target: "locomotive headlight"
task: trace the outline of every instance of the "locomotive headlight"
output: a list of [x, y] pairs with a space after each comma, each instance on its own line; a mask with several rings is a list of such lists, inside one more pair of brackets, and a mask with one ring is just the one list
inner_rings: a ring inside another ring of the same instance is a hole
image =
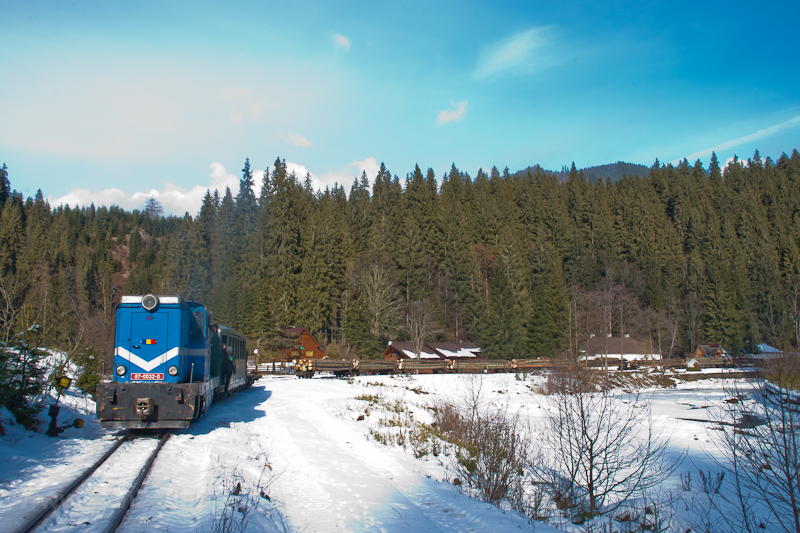
[[115, 370], [116, 372], [120, 377], [125, 375], [127, 371], [126, 367], [125, 366], [120, 364], [121, 365], [117, 365]]
[[143, 308], [149, 312], [154, 311], [158, 307], [159, 301], [155, 295], [151, 294], [146, 294], [142, 299], [141, 303]]
[[178, 372], [178, 367], [173, 365], [168, 368], [168, 372], [170, 376], [177, 376]]

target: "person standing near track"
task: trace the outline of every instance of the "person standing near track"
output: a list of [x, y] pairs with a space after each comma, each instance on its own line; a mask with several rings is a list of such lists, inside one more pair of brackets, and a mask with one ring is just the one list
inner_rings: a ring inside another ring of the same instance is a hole
[[232, 347], [225, 344], [222, 345], [223, 374], [225, 385], [224, 393], [226, 397], [229, 396], [229, 387], [232, 375], [235, 370], [235, 364]]

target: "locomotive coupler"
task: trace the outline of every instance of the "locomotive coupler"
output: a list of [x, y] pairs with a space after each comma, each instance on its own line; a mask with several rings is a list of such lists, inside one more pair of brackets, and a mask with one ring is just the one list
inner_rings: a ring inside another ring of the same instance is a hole
[[150, 416], [153, 414], [154, 407], [152, 398], [137, 398], [135, 408], [137, 416], [140, 420]]

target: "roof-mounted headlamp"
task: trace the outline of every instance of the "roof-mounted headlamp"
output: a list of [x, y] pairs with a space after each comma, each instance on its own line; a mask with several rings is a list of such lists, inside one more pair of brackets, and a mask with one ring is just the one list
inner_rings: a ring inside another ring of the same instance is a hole
[[158, 308], [159, 302], [158, 298], [154, 295], [150, 294], [146, 294], [142, 299], [141, 304], [144, 309], [149, 312], [153, 312]]

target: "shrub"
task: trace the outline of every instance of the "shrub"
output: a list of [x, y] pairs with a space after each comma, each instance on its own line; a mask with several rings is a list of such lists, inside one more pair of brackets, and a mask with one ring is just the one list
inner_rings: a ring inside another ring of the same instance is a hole
[[518, 415], [511, 415], [505, 410], [490, 409], [482, 405], [481, 382], [472, 380], [468, 385], [466, 399], [462, 408], [447, 402], [441, 402], [433, 407], [434, 426], [444, 440], [456, 446], [452, 466], [463, 490], [470, 491], [484, 501], [500, 506], [506, 505], [529, 515], [532, 508], [539, 508], [539, 504], [533, 502], [542, 491], [532, 490], [528, 472], [532, 449], [528, 432]]

